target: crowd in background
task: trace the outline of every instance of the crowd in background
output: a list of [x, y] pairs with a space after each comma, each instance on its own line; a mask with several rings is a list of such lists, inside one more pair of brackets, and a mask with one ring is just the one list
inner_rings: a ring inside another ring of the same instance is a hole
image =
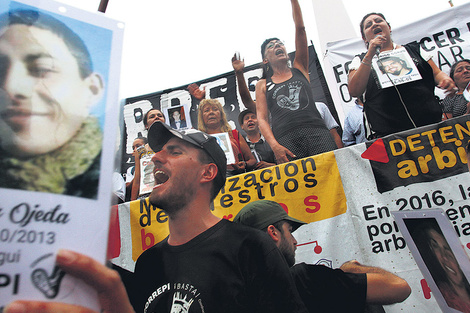
[[[276, 129], [276, 120], [268, 115], [269, 130], [263, 133], [260, 126], [258, 108], [266, 111], [265, 103], [261, 105], [252, 98], [244, 77], [245, 62], [236, 53], [232, 59], [232, 64], [237, 81], [238, 92], [245, 109], [238, 115], [238, 123], [241, 130], [232, 129], [222, 105], [218, 100], [205, 98], [207, 94], [194, 83], [187, 87], [191, 95], [201, 101], [198, 108], [198, 129], [210, 134], [228, 133], [235, 162], [228, 165], [227, 174], [231, 176], [301, 158], [364, 142], [392, 133], [463, 115], [469, 113], [469, 102], [463, 95], [470, 81], [470, 60], [464, 59], [455, 62], [450, 70], [449, 76], [440, 71], [434, 70], [446, 83], [448, 94], [441, 101], [434, 96], [434, 83], [425, 90], [430, 96], [433, 106], [432, 113], [427, 112], [425, 106], [414, 108], [415, 113], [403, 111], [398, 118], [407, 121], [405, 126], [391, 122], [398, 117], [381, 114], [378, 118], [372, 112], [372, 123], [366, 112], [373, 111], [377, 98], [382, 99], [379, 91], [374, 91], [380, 95], [369, 96], [374, 90], [374, 85], [366, 85], [359, 95], [355, 90], [355, 74], [360, 71], [361, 67], [370, 68], [369, 61], [364, 61], [365, 54], [357, 56], [351, 67], [350, 78], [353, 82], [352, 93], [356, 95], [355, 104], [346, 115], [342, 129], [331, 113], [327, 105], [318, 101], [306, 111], [302, 109], [302, 115], [312, 111], [313, 120], [299, 120], [297, 116], [290, 116], [294, 104], [287, 102], [282, 104], [288, 98], [277, 95], [286, 112], [281, 114], [287, 114], [289, 129], [282, 131], [292, 142], [285, 143], [281, 149], [271, 129]], [[139, 195], [140, 173], [135, 174], [135, 170], [140, 167], [140, 158], [144, 155], [152, 153], [151, 149], [145, 144], [146, 138], [139, 137], [134, 140], [133, 148], [136, 165], [129, 168], [125, 175], [127, 192], [127, 202], [149, 194]], [[390, 28], [381, 14], [375, 15], [366, 16], [377, 26], [368, 26], [377, 29], [371, 34], [386, 33]], [[281, 59], [283, 64], [289, 57], [279, 58], [287, 54], [283, 45], [278, 39], [272, 39], [264, 44], [264, 50], [278, 49], [277, 59]], [[151, 109], [144, 116], [144, 123], [146, 130], [156, 119], [166, 123], [164, 114], [159, 109]], [[411, 116], [426, 115], [436, 115], [434, 111], [437, 102], [437, 117], [416, 123]], [[421, 86], [408, 86], [402, 93], [409, 94], [421, 94]], [[372, 126], [377, 124], [383, 127], [387, 122], [395, 128], [382, 132]], [[299, 97], [299, 109], [303, 100], [309, 102], [314, 97], [305, 91], [299, 90], [312, 98], [304, 99]], [[366, 46], [375, 53], [376, 45], [370, 46], [366, 41]], [[375, 72], [370, 71], [368, 80], [374, 80]], [[420, 63], [424, 67], [428, 66], [432, 59]], [[397, 45], [388, 40], [387, 44], [397, 49]], [[402, 109], [395, 104], [391, 108], [396, 111]], [[383, 21], [374, 22], [373, 16], [378, 17]], [[367, 109], [364, 109], [364, 103], [372, 102]], [[434, 79], [434, 72], [428, 70], [428, 74]], [[271, 145], [266, 138], [265, 134], [271, 139]], [[275, 149], [282, 151], [276, 156]], [[266, 97], [261, 93], [261, 98], [265, 101]], [[326, 139], [327, 147], [322, 146]], [[174, 129], [182, 129], [178, 127], [171, 125]], [[373, 91], [367, 93], [367, 87]], [[423, 84], [419, 81], [412, 84]], [[418, 91], [411, 89], [416, 87]]]

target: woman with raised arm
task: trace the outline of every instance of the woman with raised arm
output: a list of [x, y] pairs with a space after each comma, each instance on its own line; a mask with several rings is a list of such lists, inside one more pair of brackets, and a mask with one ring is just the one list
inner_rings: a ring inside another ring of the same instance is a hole
[[[297, 0], [291, 0], [292, 9], [295, 28], [295, 38], [296, 52], [293, 67], [289, 67], [290, 61], [284, 44], [277, 38], [270, 38], [264, 41], [261, 47], [261, 51], [263, 59], [263, 78], [256, 84], [256, 107], [260, 130], [274, 152], [278, 164], [287, 162], [293, 159], [302, 158], [336, 149], [336, 145], [330, 133], [316, 108], [309, 80], [308, 67], [309, 62], [307, 37], [300, 7]], [[272, 117], [272, 130], [269, 122], [269, 111]]]
[[[435, 86], [444, 89], [450, 94], [455, 93], [455, 85], [448, 75], [441, 71], [433, 61], [431, 55], [420, 48], [419, 44], [415, 42], [401, 46], [393, 42], [391, 36], [391, 28], [382, 13], [370, 13], [364, 16], [360, 24], [361, 34], [367, 48], [367, 52], [355, 57], [349, 66], [348, 83], [349, 94], [353, 97], [363, 96], [364, 112], [366, 119], [365, 127], [368, 139], [376, 138], [397, 132], [417, 127], [439, 122], [442, 114], [439, 102], [434, 93]], [[396, 73], [400, 72], [403, 63], [388, 61], [380, 62], [376, 60], [390, 56], [401, 56], [407, 58], [410, 62], [405, 64], [412, 69], [402, 78], [397, 78]]]

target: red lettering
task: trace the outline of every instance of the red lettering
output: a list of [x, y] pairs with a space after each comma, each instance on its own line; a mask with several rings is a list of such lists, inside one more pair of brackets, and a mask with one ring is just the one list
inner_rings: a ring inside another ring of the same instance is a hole
[[313, 201], [314, 200], [318, 200], [318, 197], [314, 195], [310, 196], [309, 196], [304, 199], [304, 204], [307, 206], [311, 206], [315, 208], [307, 208], [305, 209], [307, 213], [315, 213], [319, 211], [321, 207], [320, 203]]
[[423, 279], [420, 281], [423, 292], [425, 299], [430, 299], [431, 297], [431, 290], [428, 285], [425, 279]]
[[[145, 233], [145, 229], [141, 229], [141, 233], [142, 249], [144, 251], [151, 247], [155, 244], [155, 238], [153, 234], [151, 233]], [[147, 239], [149, 239], [150, 243], [148, 245], [147, 243]]]

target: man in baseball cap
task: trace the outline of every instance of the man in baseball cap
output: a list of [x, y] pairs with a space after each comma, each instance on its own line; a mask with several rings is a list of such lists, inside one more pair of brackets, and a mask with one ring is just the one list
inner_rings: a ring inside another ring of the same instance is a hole
[[211, 203], [224, 185], [226, 172], [226, 157], [215, 138], [205, 133], [194, 129], [181, 131], [175, 130], [168, 125], [158, 121], [153, 123], [148, 132], [148, 143], [155, 153], [152, 158], [154, 169], [155, 185], [149, 197], [150, 204], [163, 210], [168, 216], [169, 236], [161, 242], [143, 252], [137, 260], [134, 275], [134, 288], [128, 288], [135, 312], [167, 312], [180, 309], [186, 312], [245, 312], [249, 311], [290, 312], [306, 312], [289, 271], [280, 253], [271, 253], [276, 249], [275, 245], [256, 230], [238, 225], [214, 215], [211, 209]]
[[214, 181], [213, 198], [216, 196], [225, 183], [226, 175], [227, 160], [225, 154], [218, 144], [216, 138], [198, 130], [192, 129], [177, 131], [167, 124], [160, 122], [156, 122], [150, 126], [148, 133], [148, 142], [153, 151], [157, 152], [162, 150], [166, 143], [172, 138], [179, 138], [203, 150], [210, 158], [217, 167], [218, 171]]
[[364, 312], [366, 304], [390, 304], [403, 301], [407, 298], [411, 291], [407, 282], [395, 275], [380, 268], [365, 266], [355, 260], [344, 263], [339, 269], [334, 269], [321, 265], [314, 265], [303, 263], [295, 264], [295, 253], [297, 242], [292, 233], [294, 231], [305, 223], [289, 216], [279, 203], [268, 200], [258, 200], [248, 204], [234, 217], [234, 222], [265, 231], [276, 244], [289, 265], [301, 298], [310, 312]]

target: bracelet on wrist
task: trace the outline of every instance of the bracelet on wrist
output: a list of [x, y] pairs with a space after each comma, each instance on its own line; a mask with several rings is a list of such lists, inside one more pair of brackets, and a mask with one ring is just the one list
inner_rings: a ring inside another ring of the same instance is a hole
[[372, 66], [372, 62], [368, 63], [363, 60], [361, 60], [361, 63], [367, 66]]

